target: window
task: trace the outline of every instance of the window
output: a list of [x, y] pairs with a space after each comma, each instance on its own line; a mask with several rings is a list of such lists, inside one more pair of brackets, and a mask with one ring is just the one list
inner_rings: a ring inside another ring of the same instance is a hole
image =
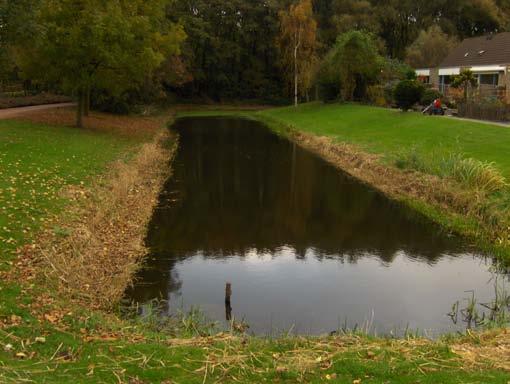
[[496, 86], [498, 85], [499, 75], [497, 74], [480, 74], [479, 77], [479, 84], [484, 85], [491, 85]]
[[441, 75], [440, 78], [440, 83], [443, 84], [447, 85], [451, 83], [452, 79], [453, 76], [447, 75]]

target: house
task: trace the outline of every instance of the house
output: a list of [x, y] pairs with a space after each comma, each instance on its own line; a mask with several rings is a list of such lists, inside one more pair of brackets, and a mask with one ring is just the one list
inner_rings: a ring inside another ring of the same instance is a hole
[[497, 34], [493, 34], [486, 36], [465, 39], [458, 47], [454, 49], [442, 63], [436, 68], [420, 69], [416, 70], [418, 78], [423, 82], [429, 84], [434, 88], [439, 89], [443, 94], [448, 95], [450, 88], [450, 84], [454, 76], [459, 74], [463, 70], [469, 69], [477, 76], [479, 85], [477, 91], [478, 95], [484, 97], [496, 97], [510, 104], [510, 31]]

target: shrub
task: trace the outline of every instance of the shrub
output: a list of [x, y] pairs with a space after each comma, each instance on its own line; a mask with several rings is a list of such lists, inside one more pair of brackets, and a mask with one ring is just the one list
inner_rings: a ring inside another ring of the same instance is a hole
[[395, 88], [398, 83], [397, 81], [393, 81], [386, 83], [384, 86], [384, 96], [388, 105], [393, 105], [395, 102], [394, 96]]
[[425, 90], [424, 86], [420, 83], [415, 80], [403, 80], [396, 85], [394, 92], [394, 97], [398, 107], [405, 111], [409, 110], [412, 106], [419, 102]]
[[443, 98], [443, 96], [438, 90], [434, 89], [426, 89], [423, 94], [420, 101], [421, 105], [426, 106], [431, 105], [434, 100]]
[[369, 102], [377, 106], [384, 106], [388, 105], [387, 98], [386, 100], [385, 94], [385, 90], [383, 86], [381, 85], [372, 85], [367, 88], [367, 98]]
[[325, 102], [330, 102], [338, 100], [340, 97], [341, 88], [339, 79], [335, 79], [330, 76], [321, 74], [319, 78], [318, 83], [321, 101], [322, 100]]
[[126, 93], [119, 95], [112, 95], [107, 92], [103, 90], [93, 90], [91, 97], [91, 108], [98, 111], [121, 115], [126, 115], [134, 111], [134, 106]]

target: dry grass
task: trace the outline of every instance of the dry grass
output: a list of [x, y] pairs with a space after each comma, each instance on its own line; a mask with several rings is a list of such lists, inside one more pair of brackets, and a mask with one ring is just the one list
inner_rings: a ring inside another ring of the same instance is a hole
[[[468, 158], [456, 163], [456, 179], [442, 177], [410, 169], [404, 170], [385, 164], [378, 155], [369, 154], [350, 144], [334, 142], [331, 138], [298, 132], [291, 130], [289, 137], [303, 147], [316, 153], [332, 164], [360, 180], [378, 189], [393, 199], [426, 203], [425, 213], [439, 220], [451, 230], [476, 241], [483, 245], [492, 244], [503, 248], [499, 248], [507, 255], [510, 248], [510, 223], [508, 217], [508, 206], [498, 206], [489, 198], [491, 194], [508, 188], [507, 182], [497, 170], [493, 170], [492, 164], [478, 163], [472, 164]], [[470, 186], [466, 187], [466, 183], [456, 182], [462, 178], [469, 179]], [[468, 223], [462, 226], [457, 228], [457, 223]]]
[[374, 186], [392, 198], [399, 199], [405, 196], [423, 200], [445, 209], [453, 208], [457, 212], [464, 212], [469, 209], [480, 200], [474, 191], [457, 188], [447, 181], [436, 176], [410, 171], [403, 172], [399, 169], [387, 166], [382, 163], [379, 156], [365, 153], [352, 145], [343, 143], [336, 143], [331, 138], [296, 132], [292, 132], [291, 138], [307, 149], [319, 154], [329, 162], [364, 182]]
[[43, 235], [43, 239], [32, 251], [34, 260], [43, 262], [42, 271], [48, 282], [56, 282], [59, 286], [59, 292], [95, 308], [108, 308], [120, 300], [125, 290], [146, 254], [144, 243], [146, 227], [158, 198], [162, 184], [169, 174], [170, 170], [169, 160], [177, 145], [177, 141], [173, 140], [173, 148], [165, 148], [169, 133], [165, 129], [151, 142], [144, 144], [136, 156], [127, 163], [121, 162], [116, 163], [108, 174], [88, 190], [82, 187], [75, 187], [64, 192], [71, 199], [77, 202], [59, 225], [58, 230], [49, 230]]
[[[200, 362], [202, 366], [194, 372], [203, 375], [205, 382], [208, 377], [214, 377], [217, 383], [243, 380], [243, 377], [266, 372], [269, 364], [276, 373], [292, 373], [296, 375], [299, 382], [306, 382], [307, 375], [319, 376], [326, 380], [334, 378], [326, 373], [339, 361], [346, 358], [344, 354], [349, 354], [353, 358], [361, 361], [386, 362], [391, 363], [397, 361], [412, 364], [418, 373], [425, 374], [429, 372], [458, 367], [468, 371], [482, 369], [498, 369], [510, 371], [510, 335], [506, 332], [495, 332], [472, 335], [484, 341], [462, 340], [450, 345], [423, 339], [369, 339], [362, 336], [352, 335], [324, 338], [297, 338], [280, 340], [276, 342], [286, 346], [275, 348], [280, 351], [276, 353], [267, 340], [257, 340], [261, 344], [256, 347], [243, 337], [227, 337], [221, 334], [218, 339], [212, 337], [191, 339], [183, 341], [173, 340], [169, 344], [174, 347], [189, 346], [199, 347], [207, 351], [206, 359]], [[457, 355], [452, 358], [446, 358], [442, 347], [448, 348]]]
[[510, 372], [510, 329], [496, 330], [480, 334], [470, 334], [458, 342], [451, 346], [452, 351], [461, 357], [466, 368], [471, 368], [476, 369], [485, 367], [488, 365], [493, 368], [500, 369]]
[[[88, 129], [99, 132], [110, 133], [124, 136], [146, 138], [152, 137], [159, 130], [161, 126], [165, 122], [164, 117], [153, 117], [125, 116], [95, 112], [91, 112], [89, 117], [84, 117], [84, 126]], [[37, 111], [27, 113], [17, 118], [19, 120], [48, 125], [54, 125], [75, 126], [76, 120], [76, 113], [75, 108], [59, 108], [56, 109]]]

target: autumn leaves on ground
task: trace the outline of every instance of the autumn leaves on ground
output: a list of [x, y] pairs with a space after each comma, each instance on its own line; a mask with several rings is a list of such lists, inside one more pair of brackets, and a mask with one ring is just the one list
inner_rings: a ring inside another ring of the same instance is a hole
[[116, 117], [94, 113], [86, 122], [86, 130], [65, 126], [73, 121], [73, 111], [62, 109], [31, 114], [15, 121], [0, 121], [1, 170], [0, 189], [1, 292], [0, 321], [0, 383], [35, 382], [209, 383], [222, 382], [247, 382], [430, 383], [483, 382], [508, 383], [509, 339], [506, 333], [496, 332], [447, 341], [434, 342], [418, 339], [400, 340], [378, 339], [355, 335], [321, 338], [283, 338], [270, 340], [233, 333], [216, 334], [202, 324], [199, 315], [191, 314], [162, 323], [153, 319], [121, 320], [118, 314], [118, 303], [122, 292], [144, 254], [143, 235], [160, 187], [170, 171], [169, 162], [177, 141], [164, 129], [171, 113], [153, 117]]

